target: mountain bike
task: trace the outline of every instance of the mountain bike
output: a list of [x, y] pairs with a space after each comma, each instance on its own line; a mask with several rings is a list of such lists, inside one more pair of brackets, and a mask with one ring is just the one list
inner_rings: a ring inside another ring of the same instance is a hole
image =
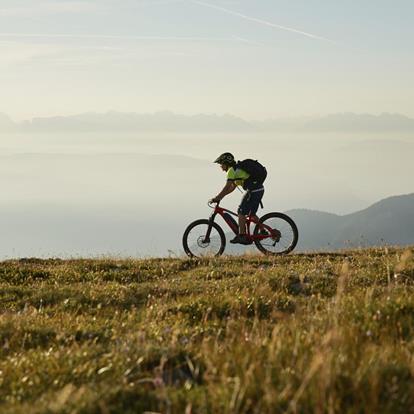
[[[184, 250], [189, 257], [202, 257], [221, 256], [224, 252], [226, 245], [226, 239], [224, 231], [221, 226], [214, 221], [219, 214], [235, 235], [239, 233], [239, 227], [237, 222], [233, 216], [239, 216], [235, 212], [219, 206], [220, 203], [214, 203], [208, 202], [209, 207], [214, 210], [208, 219], [200, 219], [193, 222], [185, 229], [182, 242]], [[250, 215], [246, 217], [247, 233], [248, 237], [257, 248], [258, 250], [267, 255], [277, 255], [288, 254], [296, 247], [298, 240], [298, 230], [296, 225], [292, 219], [285, 214], [277, 212], [271, 212], [258, 219]]]

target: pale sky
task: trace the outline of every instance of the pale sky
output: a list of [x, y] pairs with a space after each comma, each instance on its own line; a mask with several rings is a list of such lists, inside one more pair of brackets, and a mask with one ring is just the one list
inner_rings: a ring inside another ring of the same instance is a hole
[[414, 28], [414, 2], [410, 0], [366, 0], [362, 1], [294, 0], [124, 0], [75, 1], [62, 0], [0, 0], [0, 110], [17, 120], [40, 116], [62, 115], [93, 111], [104, 112], [111, 110], [134, 112], [149, 112], [168, 110], [184, 114], [205, 113], [229, 113], [251, 119], [286, 116], [312, 115], [346, 111], [370, 113], [393, 112], [414, 116], [414, 57], [413, 50]]

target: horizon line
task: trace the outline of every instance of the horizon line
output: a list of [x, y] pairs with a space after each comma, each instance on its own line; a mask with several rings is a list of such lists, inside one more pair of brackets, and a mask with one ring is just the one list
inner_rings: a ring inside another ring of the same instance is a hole
[[163, 110], [156, 110], [149, 112], [124, 111], [120, 110], [108, 109], [103, 111], [93, 111], [93, 110], [69, 114], [47, 115], [40, 115], [24, 118], [19, 121], [15, 121], [14, 117], [10, 116], [8, 113], [0, 111], [0, 115], [3, 115], [12, 122], [18, 124], [18, 123], [29, 122], [38, 119], [46, 119], [67, 118], [88, 115], [106, 115], [115, 114], [128, 115], [151, 116], [162, 114], [170, 114], [176, 116], [188, 117], [189, 118], [199, 116], [215, 116], [220, 118], [225, 117], [235, 118], [247, 122], [258, 122], [296, 120], [308, 118], [312, 118], [316, 119], [339, 115], [369, 116], [377, 118], [384, 116], [399, 116], [410, 120], [414, 120], [414, 116], [407, 115], [406, 113], [396, 112], [388, 112], [384, 111], [380, 112], [365, 112], [343, 111], [316, 114], [312, 114], [269, 116], [262, 118], [246, 118], [243, 116], [235, 115], [229, 112], [204, 112], [182, 113], [167, 109]]

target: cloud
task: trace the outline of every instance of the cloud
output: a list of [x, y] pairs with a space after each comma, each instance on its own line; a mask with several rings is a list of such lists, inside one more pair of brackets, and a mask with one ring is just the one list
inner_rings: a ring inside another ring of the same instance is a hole
[[[18, 41], [2, 40], [0, 35], [0, 65], [20, 65], [20, 68], [24, 64], [40, 64], [66, 66], [82, 66], [100, 63], [115, 65], [140, 61], [144, 61], [161, 58], [194, 58], [199, 56], [199, 54], [187, 52], [180, 50], [174, 50], [170, 47], [166, 48], [141, 47], [137, 48], [130, 45], [124, 45], [108, 46], [104, 44], [99, 44], [86, 42], [73, 44], [69, 43], [45, 42], [46, 41], [33, 42], [31, 38], [28, 40], [24, 39]], [[36, 36], [36, 38], [42, 38], [42, 36]]]
[[153, 6], [170, 4], [175, 3], [179, 3], [183, 1], [184, 0], [139, 0], [136, 5], [141, 6]]
[[189, 0], [193, 3], [206, 7], [218, 10], [231, 15], [266, 26], [275, 28], [291, 32], [315, 39], [325, 41], [332, 43], [337, 43], [333, 41], [324, 37], [313, 34], [289, 27], [280, 25], [261, 19], [256, 18], [239, 13], [232, 10], [198, 0]]
[[[198, 57], [199, 53], [180, 50], [172, 51], [169, 45], [167, 50], [157, 50], [139, 47], [139, 54], [133, 44], [124, 44], [123, 41], [164, 42], [170, 43], [179, 42], [189, 43], [194, 42], [206, 43], [211, 42], [237, 42], [256, 46], [261, 44], [238, 36], [233, 36], [225, 38], [219, 38], [188, 36], [150, 36], [128, 35], [82, 34], [47, 33], [0, 33], [0, 64], [19, 64], [31, 62], [45, 62], [68, 66], [90, 64], [103, 61], [114, 64], [125, 62], [139, 61], [163, 57], [177, 58]], [[121, 41], [114, 44], [105, 41]], [[73, 41], [67, 43], [63, 40]]]
[[61, 49], [51, 45], [37, 44], [14, 42], [1, 42], [0, 64], [19, 64], [30, 61], [37, 58], [49, 56], [58, 52]]
[[46, 38], [81, 39], [126, 40], [171, 41], [199, 41], [203, 42], [208, 41], [218, 41], [229, 40], [229, 38], [198, 37], [194, 36], [151, 36], [129, 35], [114, 35], [92, 34], [70, 34], [48, 33], [0, 33], [0, 38]]
[[247, 44], [255, 46], [265, 46], [265, 44], [248, 39], [235, 35], [232, 36], [234, 40]]
[[58, 2], [45, 2], [33, 5], [22, 7], [0, 7], [0, 17], [20, 17], [49, 14], [72, 13], [78, 13], [93, 12], [98, 10], [101, 8], [96, 3], [81, 1], [60, 1]]

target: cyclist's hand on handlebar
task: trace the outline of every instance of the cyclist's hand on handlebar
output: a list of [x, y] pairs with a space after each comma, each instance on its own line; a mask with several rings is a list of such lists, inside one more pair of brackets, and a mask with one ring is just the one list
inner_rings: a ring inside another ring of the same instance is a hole
[[219, 203], [220, 201], [221, 200], [216, 197], [215, 197], [211, 199], [210, 198], [209, 203]]

